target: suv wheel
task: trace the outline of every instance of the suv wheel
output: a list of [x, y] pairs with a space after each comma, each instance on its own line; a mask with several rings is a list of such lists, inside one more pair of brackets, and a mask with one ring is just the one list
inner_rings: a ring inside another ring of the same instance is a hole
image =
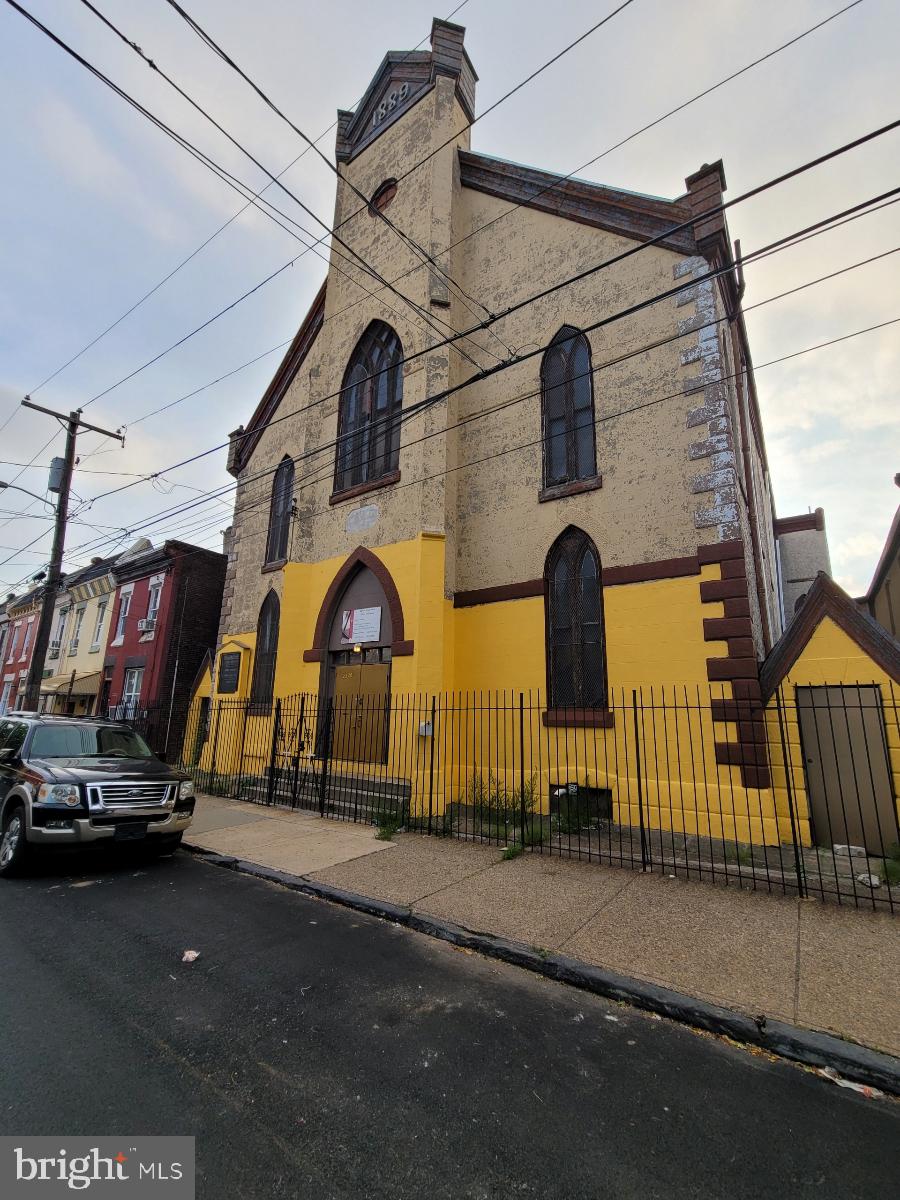
[[145, 846], [146, 850], [150, 857], [155, 858], [169, 856], [175, 853], [182, 843], [183, 831], [175, 834], [159, 835], [151, 840], [147, 839]]
[[3, 822], [0, 840], [0, 876], [6, 877], [14, 875], [22, 869], [27, 853], [25, 822], [25, 811], [23, 805], [16, 804], [9, 807]]

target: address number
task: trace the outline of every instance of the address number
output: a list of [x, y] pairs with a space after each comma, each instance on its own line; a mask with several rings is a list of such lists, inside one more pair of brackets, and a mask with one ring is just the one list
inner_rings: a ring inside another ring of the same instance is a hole
[[409, 96], [410, 86], [408, 82], [404, 82], [398, 89], [392, 90], [378, 106], [374, 112], [372, 121], [373, 127], [377, 126]]

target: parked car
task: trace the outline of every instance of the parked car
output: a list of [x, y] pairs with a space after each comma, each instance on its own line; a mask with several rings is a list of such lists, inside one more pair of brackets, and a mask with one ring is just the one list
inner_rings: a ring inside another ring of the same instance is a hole
[[177, 848], [191, 822], [195, 801], [191, 777], [170, 767], [153, 754], [141, 736], [126, 725], [108, 720], [14, 713], [0, 719], [0, 877], [16, 874], [33, 850], [54, 846], [141, 843], [154, 853], [171, 853]]

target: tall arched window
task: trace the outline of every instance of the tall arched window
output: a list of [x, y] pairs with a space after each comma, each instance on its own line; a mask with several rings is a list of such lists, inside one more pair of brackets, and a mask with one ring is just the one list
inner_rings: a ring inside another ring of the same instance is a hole
[[266, 554], [266, 564], [285, 560], [288, 552], [294, 477], [294, 461], [286, 456], [276, 470], [272, 486]]
[[542, 393], [542, 422], [544, 446], [544, 488], [591, 478], [596, 475], [596, 455], [593, 389], [590, 347], [584, 333], [565, 325], [556, 335], [543, 357], [541, 371]]
[[547, 649], [549, 702], [551, 707], [606, 708], [607, 701], [604, 632], [600, 559], [593, 543], [585, 532], [570, 526], [559, 537], [548, 554], [546, 567], [547, 613]]
[[280, 605], [276, 593], [270, 590], [262, 604], [258, 620], [256, 644], [250, 699], [252, 704], [266, 710], [271, 705], [273, 696], [278, 644], [280, 616]]
[[402, 348], [396, 333], [382, 321], [373, 321], [353, 351], [345, 373], [340, 402], [334, 491], [339, 492], [355, 486], [376, 481], [396, 471], [399, 463], [400, 419], [402, 404]]

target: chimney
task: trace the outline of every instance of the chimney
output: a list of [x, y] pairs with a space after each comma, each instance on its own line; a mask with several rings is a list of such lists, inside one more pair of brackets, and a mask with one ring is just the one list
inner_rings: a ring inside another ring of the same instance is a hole
[[244, 426], [242, 425], [229, 434], [229, 443], [226, 470], [236, 478], [240, 469], [237, 465], [238, 460], [242, 443], [241, 435], [244, 433]]
[[[685, 180], [688, 191], [687, 199], [692, 212], [696, 216], [718, 207], [723, 203], [723, 194], [726, 189], [726, 182], [721, 158], [712, 164], [705, 164]], [[708, 257], [709, 252], [718, 240], [722, 239], [727, 243], [725, 212], [718, 212], [694, 222], [694, 234], [700, 252]]]

